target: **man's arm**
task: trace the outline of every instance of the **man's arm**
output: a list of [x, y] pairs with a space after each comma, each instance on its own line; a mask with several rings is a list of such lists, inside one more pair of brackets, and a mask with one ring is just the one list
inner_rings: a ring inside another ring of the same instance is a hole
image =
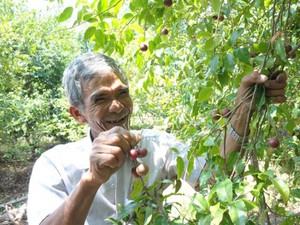
[[236, 105], [237, 109], [233, 114], [230, 120], [231, 129], [235, 132], [227, 132], [225, 140], [220, 147], [220, 152], [221, 156], [226, 158], [232, 151], [238, 151], [240, 148], [242, 143], [234, 138], [233, 137], [232, 133], [235, 133], [241, 137], [247, 136], [249, 133], [249, 124], [251, 119], [252, 113], [255, 109], [256, 104], [252, 100], [252, 94], [249, 90], [256, 84], [260, 84], [264, 85], [265, 89], [265, 94], [267, 98], [270, 98], [272, 103], [283, 103], [286, 99], [285, 94], [285, 90], [287, 77], [286, 73], [282, 72], [277, 75], [274, 80], [270, 80], [267, 76], [260, 74], [257, 70], [243, 77], [241, 84], [237, 93], [236, 101]]
[[73, 191], [70, 196], [68, 196], [61, 206], [58, 208], [51, 214], [44, 219], [41, 223], [41, 225], [45, 225], [49, 224], [54, 225], [75, 224], [79, 225], [80, 224], [84, 224], [86, 218], [95, 196], [97, 192], [101, 185], [93, 182], [90, 177], [91, 175], [88, 171], [81, 179], [78, 185]]
[[[44, 225], [50, 224], [53, 225], [82, 225], [84, 224], [97, 192], [101, 185], [107, 182], [112, 175], [122, 167], [127, 157], [128, 151], [138, 144], [141, 135], [134, 135], [127, 130], [121, 127], [115, 127], [107, 131], [100, 133], [98, 137], [93, 142], [93, 146], [90, 155], [90, 163], [89, 170], [81, 178], [79, 183], [69, 196], [66, 197], [63, 203], [39, 224]], [[141, 165], [137, 167], [139, 174], [144, 175], [148, 172], [146, 165]]]

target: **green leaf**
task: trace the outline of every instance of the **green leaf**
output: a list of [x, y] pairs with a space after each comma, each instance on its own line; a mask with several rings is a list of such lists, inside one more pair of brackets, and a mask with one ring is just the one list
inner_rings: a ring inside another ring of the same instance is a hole
[[116, 15], [118, 14], [120, 9], [123, 5], [124, 4], [124, 0], [111, 0], [109, 4], [110, 9], [112, 6], [113, 8], [115, 16]]
[[234, 151], [230, 153], [227, 160], [226, 161], [228, 170], [231, 171], [232, 171], [240, 156], [240, 153], [236, 151]]
[[152, 219], [153, 212], [152, 208], [148, 207], [146, 208], [145, 219], [144, 225], [145, 223], [145, 225], [150, 224], [150, 223]]
[[95, 32], [95, 41], [102, 47], [104, 47], [106, 43], [106, 36], [101, 29], [97, 29]]
[[241, 62], [248, 64], [250, 64], [249, 58], [250, 60], [250, 54], [248, 49], [246, 48], [236, 48], [238, 49], [234, 49], [234, 56]]
[[266, 42], [261, 42], [257, 44], [253, 44], [252, 50], [257, 53], [266, 53], [268, 49], [269, 44]]
[[63, 12], [59, 15], [58, 21], [61, 22], [65, 21], [71, 17], [73, 13], [73, 7], [69, 7], [65, 8]]
[[256, 89], [254, 97], [254, 99], [257, 105], [257, 111], [259, 111], [264, 105], [266, 101], [265, 94], [265, 89], [263, 85], [256, 84]]
[[213, 93], [213, 88], [209, 87], [205, 87], [202, 89], [201, 90], [198, 95], [198, 98], [197, 99], [199, 103], [204, 102], [208, 100], [209, 100]]
[[287, 58], [285, 50], [284, 44], [282, 40], [278, 40], [277, 42], [276, 40], [275, 47], [275, 48], [278, 54], [282, 61], [286, 62], [287, 60]]
[[227, 179], [216, 184], [216, 192], [218, 197], [221, 202], [228, 202], [232, 201], [233, 193], [232, 188], [232, 184], [231, 180], [227, 178]]
[[219, 0], [211, 0], [211, 2], [210, 0], [213, 11], [215, 11], [217, 14], [219, 12], [221, 5], [221, 1]]
[[228, 73], [232, 73], [234, 69], [235, 64], [233, 55], [230, 53], [226, 54], [223, 58], [223, 62], [225, 67], [225, 69]]
[[272, 178], [272, 182], [280, 194], [282, 198], [284, 203], [287, 203], [289, 198], [290, 192], [289, 186], [288, 186], [281, 178], [277, 177], [273, 179]]
[[96, 27], [92, 26], [90, 27], [85, 31], [84, 35], [84, 39], [87, 40], [91, 38], [95, 33], [96, 29]]
[[257, 207], [257, 206], [254, 201], [251, 201], [245, 198], [242, 199], [246, 207], [247, 211], [250, 211]]
[[234, 31], [230, 39], [230, 45], [233, 45], [239, 37], [243, 34], [244, 30], [243, 28], [239, 28], [238, 30]]
[[199, 193], [195, 193], [193, 200], [193, 204], [195, 208], [197, 211], [198, 212], [202, 214], [208, 214], [210, 212], [209, 207], [209, 205], [207, 201], [202, 194]]
[[291, 195], [295, 197], [300, 199], [300, 189], [298, 188], [299, 189], [295, 189], [291, 190]]
[[220, 224], [223, 218], [223, 215], [225, 211], [225, 209], [223, 209], [220, 207], [220, 203], [218, 203], [215, 205], [210, 207], [210, 210], [212, 215], [212, 219], [211, 223], [214, 224]]
[[107, 9], [109, 5], [108, 0], [99, 0], [98, 3], [97, 7], [98, 13], [100, 13], [106, 10], [107, 10]]
[[214, 146], [215, 144], [214, 138], [210, 136], [207, 138], [206, 138], [205, 142], [202, 144], [205, 146]]
[[234, 225], [242, 225], [246, 224], [247, 220], [247, 212], [246, 207], [244, 203], [240, 198], [239, 200], [235, 201], [234, 202], [229, 204], [229, 215]]
[[181, 177], [184, 171], [184, 161], [182, 157], [178, 156], [176, 160], [177, 163], [176, 164], [178, 177]]
[[214, 74], [218, 71], [219, 65], [219, 55], [215, 55], [211, 60], [210, 65], [210, 72]]

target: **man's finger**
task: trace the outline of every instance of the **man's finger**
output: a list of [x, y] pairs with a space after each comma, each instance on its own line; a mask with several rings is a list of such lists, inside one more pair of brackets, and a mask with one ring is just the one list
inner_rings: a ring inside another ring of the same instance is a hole
[[287, 78], [287, 74], [285, 72], [281, 72], [276, 78], [276, 80], [279, 84], [280, 83], [286, 82]]
[[241, 85], [242, 86], [245, 88], [251, 87], [254, 84], [260, 84], [265, 82], [268, 78], [268, 77], [262, 74], [261, 74], [256, 70], [254, 71], [253, 72], [249, 74], [244, 77], [243, 77]]
[[125, 129], [122, 127], [116, 126], [111, 129], [100, 133], [99, 136], [105, 135], [118, 134], [124, 137], [128, 143], [129, 143], [131, 148], [132, 148], [137, 145], [137, 144], [140, 140], [141, 139], [141, 135], [135, 135], [129, 131]]

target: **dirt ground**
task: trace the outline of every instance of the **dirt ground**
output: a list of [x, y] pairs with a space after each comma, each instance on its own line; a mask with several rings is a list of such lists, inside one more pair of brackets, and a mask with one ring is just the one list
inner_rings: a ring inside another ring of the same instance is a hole
[[1, 206], [6, 203], [9, 202], [19, 199], [25, 196], [27, 196], [28, 189], [28, 185], [33, 165], [34, 162], [29, 162], [25, 164], [20, 163], [19, 165], [10, 165], [1, 163], [0, 170], [0, 204]]

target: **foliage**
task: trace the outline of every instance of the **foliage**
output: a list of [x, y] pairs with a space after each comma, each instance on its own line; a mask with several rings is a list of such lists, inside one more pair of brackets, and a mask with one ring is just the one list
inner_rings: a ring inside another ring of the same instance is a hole
[[[74, 26], [83, 23], [87, 25], [83, 37], [89, 41], [95, 51], [100, 51], [120, 57], [120, 61], [125, 67], [134, 64], [138, 70], [129, 69], [129, 75], [136, 100], [136, 116], [132, 125], [137, 128], [141, 124], [152, 127], [158, 125], [175, 133], [184, 140], [191, 142], [188, 165], [178, 165], [179, 173], [184, 172], [179, 168], [187, 168], [188, 174], [192, 171], [195, 157], [206, 156], [210, 171], [202, 171], [200, 175], [200, 190], [191, 204], [193, 214], [198, 224], [244, 224], [271, 223], [270, 215], [280, 215], [283, 219], [283, 224], [300, 222], [296, 215], [289, 211], [287, 207], [299, 202], [299, 170], [300, 166], [299, 137], [299, 89], [300, 3], [295, 0], [276, 0], [228, 1], [214, 0], [210, 1], [134, 0], [129, 1], [117, 0], [95, 0], [89, 2], [78, 0], [76, 6], [78, 11]], [[270, 105], [263, 95], [264, 89], [257, 85], [253, 87], [254, 95], [258, 102], [257, 109], [251, 124], [250, 142], [241, 149], [241, 154], [232, 154], [226, 161], [219, 156], [219, 147], [229, 118], [222, 117], [217, 121], [211, 119], [210, 112], [216, 108], [220, 114], [222, 109], [237, 110], [233, 104], [235, 92], [243, 76], [256, 68], [271, 78], [277, 70], [283, 70], [288, 73], [287, 103], [280, 105]], [[72, 7], [67, 7], [59, 16], [60, 21], [68, 20], [75, 11]], [[155, 218], [145, 217], [143, 222], [160, 223], [169, 219], [165, 214]], [[267, 143], [268, 137], [277, 137], [281, 143], [279, 148], [275, 149], [270, 148]], [[152, 205], [147, 205], [140, 214], [150, 215]], [[270, 190], [280, 195], [267, 198]], [[210, 186], [209, 181], [215, 173], [215, 184]], [[138, 47], [143, 43], [149, 46], [147, 50]], [[137, 206], [131, 204], [129, 210], [135, 211]], [[150, 200], [138, 199], [139, 205]], [[280, 178], [279, 174], [286, 174], [286, 179]], [[286, 51], [287, 45], [291, 45], [292, 50]], [[164, 28], [168, 29], [167, 34], [161, 32]], [[221, 168], [228, 168], [227, 173]]]
[[55, 17], [40, 17], [37, 12], [28, 10], [25, 3], [20, 1], [5, 0], [0, 3], [0, 73], [0, 102], [1, 113], [0, 122], [0, 148], [2, 154], [1, 159], [11, 159], [26, 160], [32, 153], [39, 154], [42, 146], [48, 143], [52, 144], [56, 142], [63, 142], [79, 136], [69, 132], [74, 132], [76, 125], [71, 122], [71, 118], [67, 112], [66, 103], [62, 100], [61, 77], [66, 65], [70, 60], [81, 52], [81, 45], [79, 40], [74, 33], [67, 30], [64, 26], [58, 25], [57, 21]]

